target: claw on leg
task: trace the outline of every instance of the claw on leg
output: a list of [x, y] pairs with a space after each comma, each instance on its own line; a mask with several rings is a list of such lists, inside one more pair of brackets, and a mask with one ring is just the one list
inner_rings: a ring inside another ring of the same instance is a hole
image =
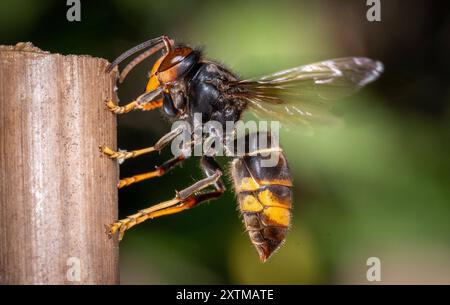
[[158, 89], [142, 94], [131, 102], [123, 106], [118, 105], [111, 100], [107, 100], [106, 105], [110, 111], [116, 114], [120, 114], [127, 113], [133, 110], [138, 109], [145, 111], [150, 111], [162, 107], [163, 103], [163, 99], [153, 100], [162, 92], [162, 88], [158, 88]]
[[110, 148], [106, 146], [102, 145], [103, 146], [99, 146], [100, 151], [104, 154], [108, 156], [109, 158], [117, 160], [120, 164], [126, 159], [133, 157], [132, 152], [122, 151], [115, 151]]
[[180, 192], [176, 192], [176, 196], [172, 199], [139, 211], [135, 214], [131, 215], [126, 218], [113, 223], [106, 229], [109, 236], [113, 235], [119, 230], [119, 240], [121, 240], [126, 230], [149, 219], [151, 219], [166, 215], [174, 214], [191, 208], [204, 201], [216, 198], [222, 194], [224, 190], [219, 190], [202, 194], [198, 193], [209, 186], [213, 185], [218, 181], [222, 174], [222, 172], [218, 171], [216, 173], [201, 180]]
[[184, 209], [188, 208], [189, 201], [182, 202], [179, 198], [175, 197], [174, 199], [167, 201], [145, 209], [139, 211], [135, 214], [131, 215], [126, 218], [113, 223], [107, 227], [107, 233], [110, 238], [119, 230], [119, 241], [123, 239], [125, 231], [131, 228], [136, 225], [141, 223], [148, 219], [150, 219], [170, 213], [172, 207], [173, 208]]
[[106, 105], [110, 111], [116, 114], [121, 114], [129, 112], [137, 108], [138, 108], [138, 103], [135, 101], [132, 102], [124, 106], [119, 106], [116, 104], [111, 100], [107, 100], [106, 103]]
[[108, 147], [104, 145], [102, 145], [98, 147], [102, 153], [106, 155], [111, 159], [115, 159], [120, 163], [127, 159], [136, 157], [146, 153], [152, 152], [155, 150], [154, 147], [150, 147], [138, 150], [132, 151], [124, 151], [126, 150], [120, 151], [115, 151]]

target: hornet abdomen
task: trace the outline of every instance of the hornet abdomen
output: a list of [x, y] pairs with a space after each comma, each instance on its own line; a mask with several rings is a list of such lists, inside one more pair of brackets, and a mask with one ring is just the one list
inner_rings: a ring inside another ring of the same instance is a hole
[[244, 224], [249, 235], [251, 241], [257, 249], [260, 258], [263, 262], [267, 260], [273, 252], [279, 248], [285, 239], [290, 223], [292, 203], [292, 180], [289, 171], [287, 162], [282, 152], [277, 152], [279, 157], [277, 165], [270, 167], [263, 167], [261, 161], [267, 159], [258, 153], [235, 159], [232, 164], [232, 171], [233, 181], [239, 204], [239, 209], [243, 217]]

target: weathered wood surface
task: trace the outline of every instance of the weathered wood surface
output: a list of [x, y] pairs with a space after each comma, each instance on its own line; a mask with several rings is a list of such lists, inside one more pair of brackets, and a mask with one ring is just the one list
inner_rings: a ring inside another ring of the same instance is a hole
[[0, 46], [0, 284], [115, 284], [119, 282], [118, 267], [118, 245], [116, 239], [108, 239], [103, 226], [117, 219], [117, 190], [115, 186], [118, 178], [117, 164], [100, 154], [97, 145], [104, 144], [116, 148], [116, 117], [106, 110], [103, 101], [107, 98], [117, 98], [114, 90], [116, 74], [105, 74], [106, 60], [87, 56], [64, 56], [41, 51], [28, 43], [21, 43], [15, 46]]

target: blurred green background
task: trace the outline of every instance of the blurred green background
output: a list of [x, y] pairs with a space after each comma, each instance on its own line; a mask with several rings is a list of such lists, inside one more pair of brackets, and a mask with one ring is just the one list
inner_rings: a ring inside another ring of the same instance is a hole
[[[366, 56], [380, 60], [385, 64], [385, 72], [380, 79], [356, 95], [343, 101], [334, 111], [344, 119], [346, 127], [309, 137], [283, 132], [281, 139], [294, 177], [295, 193], [293, 225], [284, 246], [265, 264], [261, 263], [244, 230], [236, 208], [236, 199], [230, 190], [223, 198], [180, 214], [149, 221], [128, 232], [121, 244], [121, 282], [155, 284], [249, 284], [366, 283], [367, 259], [374, 256], [381, 259], [382, 283], [450, 283], [450, 81], [450, 9], [434, 1], [382, 1], [382, 22], [367, 22], [365, 0], [338, 1], [332, 0], [308, 1], [197, 1], [175, 0], [82, 1], [81, 22], [68, 22], [66, 1], [1, 0], [0, 5], [0, 44], [28, 41], [45, 50], [67, 54], [88, 54], [112, 60], [125, 50], [147, 39], [164, 34], [203, 49], [208, 57], [224, 64], [243, 77], [256, 76], [307, 63], [342, 56]], [[185, 164], [161, 178], [145, 182], [120, 191], [120, 216], [126, 216], [136, 210], [173, 197], [175, 188], [179, 190], [201, 176], [197, 158], [191, 158]], [[119, 147], [131, 150], [151, 145], [170, 128], [160, 113], [135, 113], [119, 116]], [[146, 73], [153, 62], [149, 61], [136, 69], [119, 89], [120, 100], [125, 103], [143, 92], [147, 78]], [[162, 153], [131, 160], [120, 167], [123, 177], [150, 170], [170, 157], [170, 149]]]

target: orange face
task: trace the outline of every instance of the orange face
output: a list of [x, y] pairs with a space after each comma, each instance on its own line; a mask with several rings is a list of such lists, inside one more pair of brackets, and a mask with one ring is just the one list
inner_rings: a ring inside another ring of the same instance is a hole
[[156, 61], [151, 71], [149, 81], [147, 85], [146, 91], [148, 92], [156, 89], [161, 85], [163, 86], [168, 83], [174, 82], [181, 77], [198, 61], [199, 57], [199, 53], [194, 51], [188, 47], [176, 47], [167, 54]]
[[149, 76], [149, 80], [146, 87], [146, 91], [147, 93], [156, 89], [160, 86], [160, 83], [156, 75], [157, 72], [161, 64], [165, 57], [163, 56], [156, 61], [152, 68]]

